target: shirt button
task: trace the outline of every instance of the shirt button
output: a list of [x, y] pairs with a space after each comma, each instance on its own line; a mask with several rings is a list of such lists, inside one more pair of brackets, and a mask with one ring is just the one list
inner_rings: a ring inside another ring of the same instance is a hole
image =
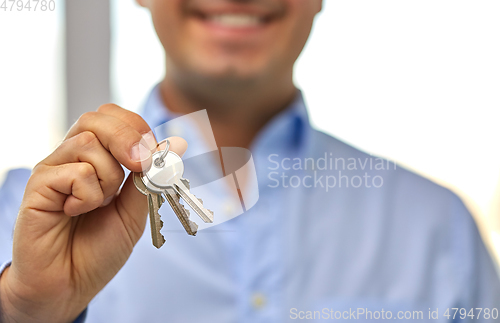
[[251, 300], [252, 308], [253, 306], [254, 310], [259, 310], [265, 307], [266, 305], [266, 298], [264, 294], [260, 293], [254, 293]]

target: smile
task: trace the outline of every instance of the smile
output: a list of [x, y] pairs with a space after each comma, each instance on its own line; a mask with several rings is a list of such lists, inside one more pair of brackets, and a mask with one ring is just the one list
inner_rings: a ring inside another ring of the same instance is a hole
[[265, 20], [261, 17], [255, 15], [243, 14], [218, 14], [214, 15], [206, 16], [205, 20], [211, 23], [216, 24], [222, 27], [235, 28], [242, 28], [255, 27], [264, 24]]

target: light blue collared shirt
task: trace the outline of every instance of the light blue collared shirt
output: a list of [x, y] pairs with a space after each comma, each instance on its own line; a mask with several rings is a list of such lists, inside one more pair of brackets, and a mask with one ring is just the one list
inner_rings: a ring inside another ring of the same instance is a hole
[[[311, 127], [302, 97], [299, 92], [296, 100], [284, 111], [271, 120], [259, 134], [251, 148], [256, 169], [260, 199], [252, 209], [222, 224], [200, 231], [196, 237], [187, 236], [166, 203], [160, 212], [165, 223], [166, 243], [159, 251], [152, 246], [149, 227], [138, 243], [126, 265], [89, 305], [86, 323], [131, 322], [266, 322], [273, 323], [299, 319], [377, 321], [384, 317], [393, 321], [424, 322], [499, 322], [492, 317], [500, 310], [500, 283], [498, 275], [471, 216], [458, 197], [448, 190], [397, 165], [360, 151]], [[0, 192], [0, 262], [11, 258], [12, 229], [30, 170], [16, 170], [9, 173]], [[157, 88], [151, 94], [141, 115], [153, 128], [175, 117], [162, 103]], [[229, 214], [235, 210], [224, 189], [208, 191], [200, 188], [194, 193], [203, 199], [207, 207], [215, 211], [215, 217]], [[187, 125], [156, 134], [159, 138], [178, 134], [189, 142], [187, 157], [205, 152], [204, 141], [193, 127]], [[206, 182], [206, 174], [220, 172], [216, 165], [192, 163], [185, 176], [195, 182]], [[461, 320], [452, 308], [472, 310], [476, 318], [468, 316]]]

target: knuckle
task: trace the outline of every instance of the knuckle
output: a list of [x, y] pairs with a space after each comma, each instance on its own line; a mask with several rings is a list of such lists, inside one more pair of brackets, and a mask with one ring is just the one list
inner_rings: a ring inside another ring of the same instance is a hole
[[113, 131], [113, 136], [116, 138], [124, 139], [128, 138], [132, 135], [134, 131], [133, 130], [128, 124], [124, 123], [119, 123], [121, 124], [117, 125]]
[[91, 164], [84, 162], [80, 162], [82, 163], [78, 163], [77, 166], [76, 172], [78, 175], [78, 177], [86, 179], [91, 177], [96, 176], [95, 170], [93, 166]]
[[124, 179], [125, 175], [123, 170], [121, 167], [117, 167], [116, 169], [109, 174], [109, 181], [114, 185], [118, 185], [122, 183]]
[[99, 112], [95, 112], [91, 111], [92, 112], [87, 112], [81, 115], [75, 124], [78, 127], [83, 127], [83, 129], [87, 128], [84, 126], [87, 125], [91, 122], [97, 117], [98, 113]]
[[42, 161], [35, 165], [32, 169], [31, 175], [35, 175], [35, 176], [39, 174], [44, 172], [46, 170], [47, 166]]
[[93, 206], [97, 206], [101, 205], [104, 201], [104, 194], [101, 189], [97, 189], [92, 192], [88, 199], [89, 203], [93, 205]]
[[143, 127], [149, 128], [149, 127], [142, 117], [138, 114], [132, 111], [123, 108], [115, 104], [106, 104], [99, 107], [97, 111], [101, 113], [110, 114], [117, 114], [117, 111], [119, 111], [120, 119], [131, 126], [136, 125], [140, 125], [141, 129]]
[[108, 103], [108, 104], [101, 105], [97, 110], [99, 112], [103, 112], [103, 113], [111, 111], [117, 109], [117, 108], [120, 109], [122, 108], [117, 105], [112, 103]]
[[131, 111], [129, 111], [127, 118], [129, 118], [130, 122], [136, 124], [142, 124], [145, 126], [149, 127], [144, 119], [138, 114]]
[[84, 131], [75, 136], [76, 145], [81, 148], [85, 149], [89, 147], [89, 146], [93, 146], [97, 144], [98, 142], [97, 136], [92, 132], [90, 131]]

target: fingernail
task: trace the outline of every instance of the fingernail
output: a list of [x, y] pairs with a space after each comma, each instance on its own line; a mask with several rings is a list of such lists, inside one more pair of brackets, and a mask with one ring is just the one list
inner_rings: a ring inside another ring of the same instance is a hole
[[115, 196], [111, 196], [106, 199], [104, 201], [101, 206], [104, 207], [110, 204], [114, 197]]
[[143, 138], [141, 141], [142, 144], [150, 149], [150, 151], [152, 151], [156, 150], [157, 144], [156, 138], [155, 137], [152, 131], [142, 134], [142, 138]]
[[132, 147], [130, 155], [131, 156], [131, 160], [135, 162], [140, 162], [148, 160], [151, 156], [151, 153], [149, 149], [142, 144], [141, 143], [137, 143]]

